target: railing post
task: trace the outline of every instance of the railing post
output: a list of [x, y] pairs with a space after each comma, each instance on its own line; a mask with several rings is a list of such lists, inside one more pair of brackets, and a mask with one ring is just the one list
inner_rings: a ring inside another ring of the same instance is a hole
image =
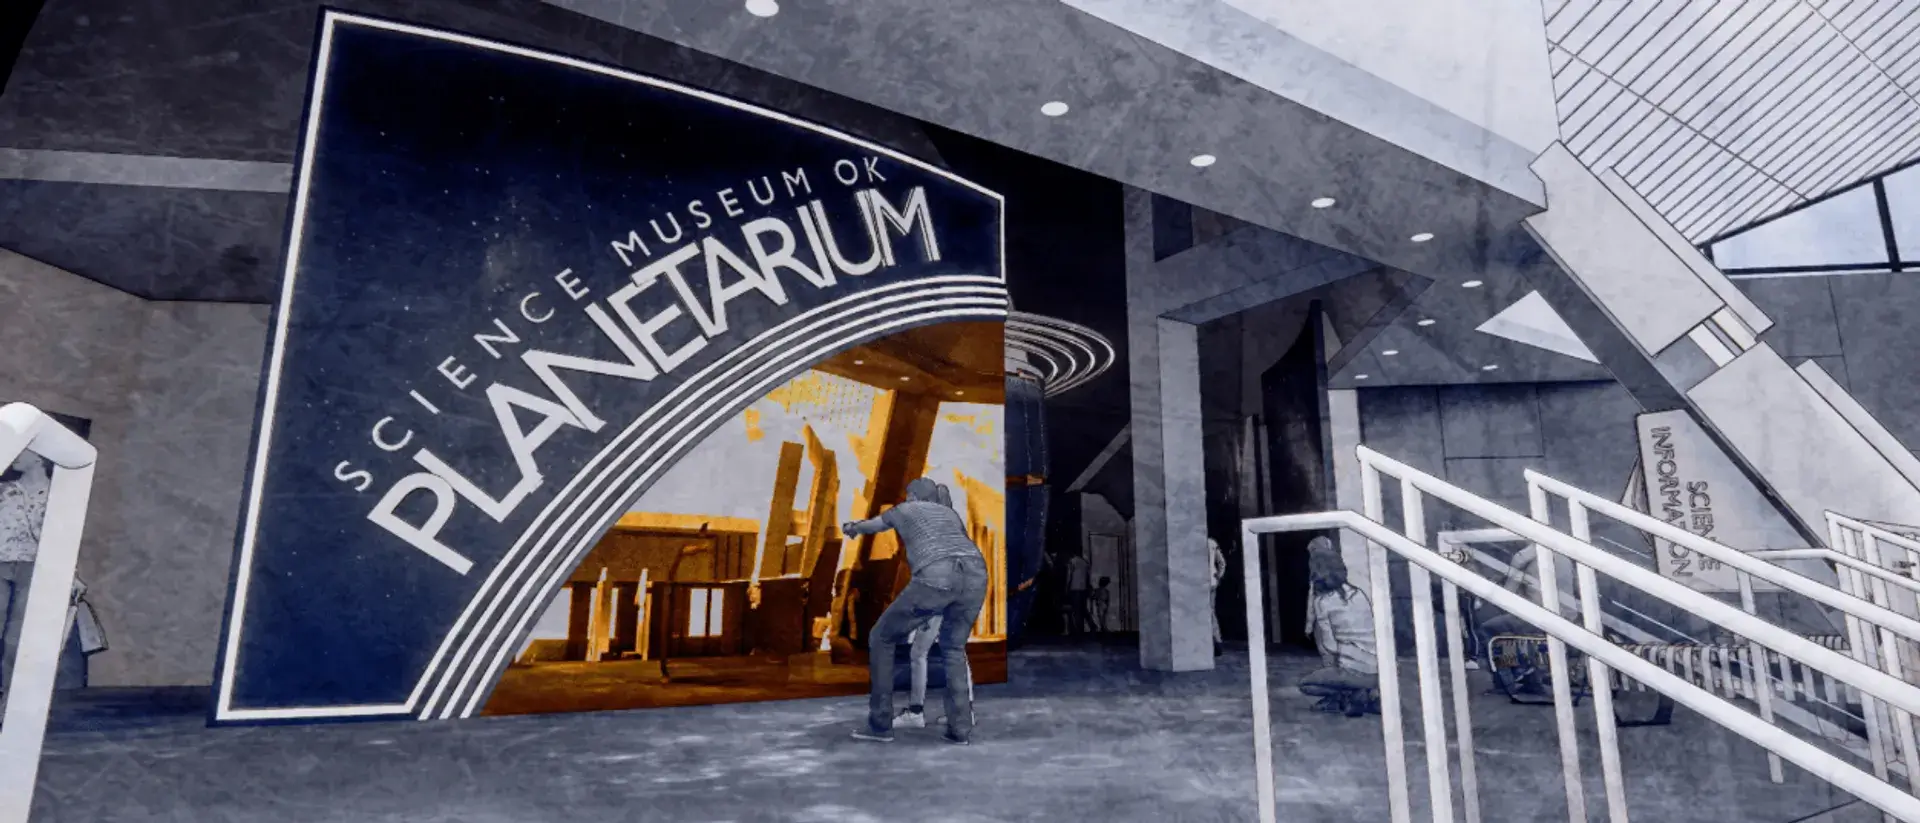
[[[1601, 659], [1588, 655], [1587, 660], [1609, 817], [1611, 823], [1628, 823], [1624, 781], [1619, 753], [1617, 732], [1611, 688], [1612, 671]], [[1584, 626], [1588, 632], [1604, 637], [1602, 609], [1596, 571], [1584, 564], [1575, 564]], [[1570, 535], [1583, 543], [1592, 544], [1588, 510], [1576, 501], [1568, 500]]]
[[[1442, 579], [1442, 590], [1445, 625], [1450, 646], [1449, 663], [1457, 740], [1459, 753], [1463, 802], [1466, 823], [1481, 823], [1476, 761], [1465, 662], [1472, 653], [1472, 643], [1466, 638], [1459, 603], [1459, 589], [1452, 581]], [[1456, 561], [1467, 566], [1466, 552], [1462, 551]]]
[[1263, 585], [1258, 536], [1250, 527], [1242, 526], [1242, 544], [1244, 595], [1251, 678], [1251, 697], [1255, 746], [1256, 787], [1260, 823], [1277, 823], [1276, 800], [1272, 761], [1269, 679], [1266, 656], [1266, 630], [1263, 617]]
[[[1386, 761], [1390, 823], [1411, 823], [1411, 808], [1407, 783], [1407, 770], [1392, 609], [1392, 593], [1386, 548], [1369, 540], [1368, 549], [1370, 587], [1375, 634], [1382, 731]], [[1362, 455], [1362, 479], [1364, 515], [1376, 523], [1382, 523], [1383, 506], [1378, 469]]]
[[[1552, 689], [1565, 787], [1568, 804], [1568, 819], [1574, 823], [1587, 823], [1587, 815], [1577, 733], [1570, 685], [1569, 666], [1564, 640], [1548, 634], [1549, 661], [1551, 670]], [[1534, 542], [1542, 607], [1554, 615], [1561, 615], [1555, 563], [1556, 553], [1546, 546]], [[1545, 489], [1537, 486], [1529, 486], [1529, 499], [1532, 519], [1551, 526], [1550, 511]]]
[[[1416, 657], [1433, 823], [1454, 823], [1450, 769], [1443, 700], [1433, 621], [1433, 608], [1430, 573], [1417, 564], [1408, 564], [1416, 650]], [[1422, 492], [1403, 481], [1402, 492], [1404, 534], [1412, 541], [1425, 548], [1427, 541]]]
[[[1888, 760], [1877, 701], [1863, 689], [1858, 689], [1864, 723], [1868, 740], [1869, 753], [1875, 777], [1884, 782], [1889, 776]], [[1869, 639], [1860, 619], [1851, 615], [1845, 615], [1844, 620], [1852, 656], [1863, 665], [1874, 665]], [[1829, 539], [1832, 548], [1844, 555], [1854, 556], [1849, 530], [1829, 518]], [[1861, 595], [1858, 572], [1849, 567], [1841, 566], [1837, 571], [1843, 593], [1856, 597]], [[1890, 815], [1883, 818], [1888, 823], [1893, 823]], [[1783, 659], [1783, 670], [1788, 667]], [[1783, 678], [1790, 673], [1783, 671]]]
[[[1758, 647], [1750, 640], [1745, 645], [1746, 654], [1745, 665], [1749, 689], [1755, 696], [1763, 722], [1769, 725], [1775, 724], [1772, 700], [1771, 667], [1768, 661], [1767, 650]], [[1742, 607], [1748, 614], [1757, 614], [1757, 608], [1750, 574], [1736, 570]], [[1770, 782], [1779, 784], [1784, 782], [1783, 764], [1777, 753], [1768, 752]], [[1760, 688], [1755, 688], [1756, 673], [1753, 664], [1753, 657], [1756, 651], [1765, 667], [1757, 674]]]
[[66, 636], [62, 621], [71, 623], [73, 581], [94, 474], [91, 454], [82, 455], [69, 448], [37, 450], [35, 446], [87, 446], [68, 431], [51, 432], [47, 427], [57, 426], [34, 409], [22, 417], [19, 403], [0, 407], [0, 466], [10, 466], [21, 452], [55, 459], [34, 569], [27, 586], [24, 616], [12, 666], [5, 673], [8, 696], [4, 713], [0, 718], [0, 823], [26, 823], [29, 817], [42, 756], [59, 655]]
[[[1920, 757], [1916, 757], [1915, 735], [1911, 716], [1899, 708], [1888, 705], [1888, 721], [1893, 727], [1901, 758], [1910, 781], [1920, 776]], [[1880, 661], [1885, 672], [1896, 679], [1906, 681], [1899, 640], [1891, 629], [1880, 625], [1877, 632], [1880, 639]], [[1862, 531], [1860, 535], [1862, 560], [1877, 567], [1882, 567], [1882, 556], [1878, 548], [1878, 542], [1872, 533]], [[1885, 582], [1877, 578], [1863, 581], [1872, 593], [1871, 603], [1891, 609], [1892, 605]]]

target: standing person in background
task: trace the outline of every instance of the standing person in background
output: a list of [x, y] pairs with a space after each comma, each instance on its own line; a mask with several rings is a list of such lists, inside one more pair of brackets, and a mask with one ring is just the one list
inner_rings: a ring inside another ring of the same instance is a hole
[[1224, 576], [1227, 568], [1227, 563], [1224, 553], [1216, 540], [1208, 536], [1207, 543], [1209, 552], [1211, 572], [1209, 594], [1209, 607], [1212, 623], [1213, 652], [1216, 657], [1220, 655], [1223, 649], [1223, 637], [1217, 607], [1217, 599], [1218, 587]]
[[28, 590], [37, 556], [42, 525], [45, 518], [51, 478], [45, 461], [36, 455], [24, 452], [11, 467], [0, 465], [0, 713], [4, 709], [25, 613]]
[[905, 641], [915, 626], [936, 615], [942, 618], [938, 636], [946, 668], [947, 743], [969, 745], [972, 728], [971, 682], [965, 644], [984, 604], [989, 578], [984, 555], [969, 537], [963, 519], [951, 506], [940, 503], [940, 484], [925, 476], [908, 483], [905, 500], [874, 519], [843, 524], [842, 531], [849, 536], [871, 535], [890, 530], [896, 531], [911, 574], [910, 582], [888, 606], [868, 632], [870, 695], [868, 723], [852, 733], [855, 739], [877, 742], [892, 742], [894, 718], [894, 648]]
[[1076, 550], [1070, 557], [1066, 565], [1067, 570], [1066, 581], [1067, 593], [1065, 634], [1076, 635], [1086, 631], [1090, 621], [1088, 611], [1090, 592], [1090, 565], [1083, 551]]
[[1102, 576], [1090, 596], [1090, 607], [1093, 624], [1096, 632], [1105, 633], [1109, 628], [1108, 620], [1112, 592], [1110, 586], [1112, 578], [1108, 576]]

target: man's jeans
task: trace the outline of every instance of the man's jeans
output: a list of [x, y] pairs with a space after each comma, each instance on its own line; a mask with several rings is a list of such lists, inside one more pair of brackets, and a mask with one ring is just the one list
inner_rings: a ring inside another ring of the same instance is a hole
[[13, 669], [13, 660], [19, 644], [26, 605], [27, 595], [34, 565], [30, 562], [0, 562], [0, 713], [4, 713]]
[[[35, 563], [11, 561], [0, 563], [0, 715], [4, 712], [25, 616], [26, 603]], [[59, 690], [82, 687], [86, 678], [86, 658], [77, 632], [69, 632], [68, 641], [61, 651], [57, 664], [55, 688]]]
[[0, 562], [0, 625], [5, 629], [0, 629], [0, 670], [10, 665], [12, 652], [16, 647], [20, 634], [20, 624], [24, 615], [26, 597], [34, 566], [33, 562]]
[[970, 737], [972, 721], [971, 677], [966, 655], [967, 640], [983, 606], [989, 579], [983, 558], [977, 556], [943, 558], [916, 572], [907, 586], [878, 619], [868, 635], [870, 682], [869, 728], [876, 733], [890, 733], [894, 716], [894, 650], [916, 626], [937, 615], [942, 619], [937, 639], [944, 656], [946, 674], [945, 703], [949, 732], [962, 739]]

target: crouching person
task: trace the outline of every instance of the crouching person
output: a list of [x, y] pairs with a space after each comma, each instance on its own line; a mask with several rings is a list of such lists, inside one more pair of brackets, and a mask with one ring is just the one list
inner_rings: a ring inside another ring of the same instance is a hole
[[1320, 698], [1314, 710], [1354, 717], [1378, 712], [1378, 672], [1372, 609], [1368, 595], [1349, 583], [1344, 560], [1327, 537], [1316, 537], [1308, 544], [1311, 591], [1308, 620], [1322, 660], [1322, 667], [1302, 678], [1298, 686], [1305, 695]]

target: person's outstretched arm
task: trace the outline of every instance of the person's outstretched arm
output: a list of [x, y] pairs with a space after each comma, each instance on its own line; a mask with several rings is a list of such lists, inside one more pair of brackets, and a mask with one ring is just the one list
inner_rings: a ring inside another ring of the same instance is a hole
[[851, 521], [842, 525], [842, 532], [848, 536], [856, 536], [871, 535], [889, 530], [893, 527], [885, 521], [884, 516], [860, 521]]

